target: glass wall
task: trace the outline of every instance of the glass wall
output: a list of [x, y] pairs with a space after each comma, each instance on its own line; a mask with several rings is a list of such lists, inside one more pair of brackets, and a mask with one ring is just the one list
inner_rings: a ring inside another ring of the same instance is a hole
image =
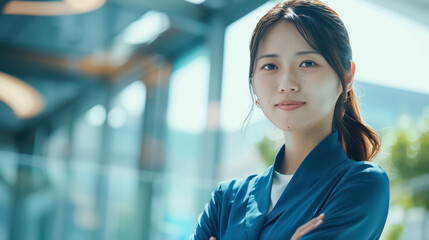
[[[173, 66], [171, 77], [166, 75], [168, 86], [167, 96], [162, 94], [164, 90], [150, 96], [168, 99], [167, 109], [161, 109], [155, 104], [147, 111], [148, 91], [157, 91], [154, 85], [149, 87], [141, 80], [131, 81], [127, 84], [109, 85], [100, 84], [97, 88], [92, 89], [79, 100], [76, 105], [65, 112], [62, 120], [57, 123], [55, 129], [42, 126], [36, 130], [35, 142], [41, 141], [43, 155], [30, 155], [17, 153], [5, 145], [0, 152], [0, 210], [0, 239], [62, 239], [67, 240], [80, 239], [187, 239], [194, 230], [199, 216], [209, 198], [216, 181], [212, 179], [202, 179], [199, 168], [201, 156], [202, 135], [206, 128], [207, 116], [209, 69], [208, 49], [202, 44], [177, 59]], [[145, 113], [150, 119], [156, 116], [165, 117], [165, 122], [155, 121], [158, 127], [165, 123], [166, 130], [159, 140], [165, 148], [165, 159], [160, 158], [155, 154], [154, 160], [162, 167], [151, 169], [143, 164], [145, 156], [150, 155], [150, 149], [142, 149], [145, 133]], [[151, 78], [153, 73], [143, 74], [145, 78]], [[151, 85], [160, 79], [152, 79]]]
[[[202, 135], [205, 129], [207, 120], [208, 88], [210, 66], [208, 58], [208, 50], [204, 45], [194, 49], [177, 60], [173, 66], [173, 72], [171, 78], [169, 97], [167, 146], [166, 172], [169, 176], [168, 180], [172, 187], [166, 188], [164, 201], [159, 204], [157, 209], [163, 209], [164, 214], [163, 225], [165, 232], [164, 238], [156, 239], [187, 239], [194, 230], [199, 215], [202, 211], [205, 203], [210, 199], [210, 194], [216, 183], [213, 179], [201, 179], [199, 166], [201, 161]], [[205, 192], [203, 199], [198, 196]], [[212, 171], [210, 168], [205, 171]]]

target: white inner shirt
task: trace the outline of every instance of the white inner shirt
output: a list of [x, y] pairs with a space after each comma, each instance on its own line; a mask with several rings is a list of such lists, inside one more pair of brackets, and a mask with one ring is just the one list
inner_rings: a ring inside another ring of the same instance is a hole
[[268, 215], [271, 211], [279, 199], [285, 189], [293, 176], [293, 175], [294, 174], [290, 175], [281, 174], [274, 169], [273, 179], [271, 191], [271, 195], [269, 207], [267, 214]]

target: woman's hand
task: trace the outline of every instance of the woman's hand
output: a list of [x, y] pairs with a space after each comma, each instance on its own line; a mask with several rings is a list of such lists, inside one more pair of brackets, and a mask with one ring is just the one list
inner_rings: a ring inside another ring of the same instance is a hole
[[323, 213], [322, 214], [315, 218], [314, 218], [305, 224], [299, 227], [294, 234], [291, 239], [292, 240], [298, 240], [303, 236], [318, 226], [322, 223], [325, 216]]
[[[297, 240], [318, 226], [322, 223], [325, 216], [323, 212], [322, 214], [315, 218], [314, 218], [305, 224], [299, 227], [294, 234], [291, 239], [292, 240]], [[216, 240], [216, 238], [211, 236], [209, 240]]]

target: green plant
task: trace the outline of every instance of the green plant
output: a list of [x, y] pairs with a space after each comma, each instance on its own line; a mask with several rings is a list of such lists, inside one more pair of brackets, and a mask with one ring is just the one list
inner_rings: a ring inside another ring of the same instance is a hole
[[258, 150], [267, 166], [271, 166], [272, 165], [274, 161], [278, 150], [276, 147], [277, 146], [276, 142], [265, 136], [256, 144]]
[[[429, 117], [425, 116], [414, 124], [411, 124], [408, 118], [402, 117], [402, 124], [391, 132], [386, 140], [391, 143], [389, 148], [391, 155], [393, 170], [396, 174], [396, 180], [390, 182], [394, 185], [399, 184], [398, 186], [401, 190], [399, 197], [395, 198], [392, 202], [401, 206], [406, 210], [415, 207], [424, 207], [425, 211], [424, 218], [422, 222], [422, 230], [426, 227], [427, 212], [429, 208], [429, 183], [425, 182], [426, 176], [429, 176]], [[397, 224], [390, 227], [386, 237], [389, 240], [399, 239], [403, 230], [403, 224]], [[426, 239], [425, 230], [421, 239]], [[404, 218], [403, 222], [407, 221]]]
[[390, 227], [388, 232], [385, 238], [387, 240], [399, 240], [404, 227], [403, 226], [402, 224], [395, 224]]
[[429, 190], [423, 188], [419, 188], [410, 184], [416, 181], [408, 181], [429, 173], [429, 132], [428, 128], [429, 124], [429, 119], [423, 119], [417, 122], [419, 124], [414, 124], [414, 128], [409, 127], [405, 128], [403, 127], [395, 130], [394, 138], [394, 143], [390, 147], [391, 156], [393, 165], [402, 183], [415, 192], [412, 195], [412, 202], [411, 206], [407, 204], [406, 208], [415, 206], [423, 206], [427, 210], [429, 210]]

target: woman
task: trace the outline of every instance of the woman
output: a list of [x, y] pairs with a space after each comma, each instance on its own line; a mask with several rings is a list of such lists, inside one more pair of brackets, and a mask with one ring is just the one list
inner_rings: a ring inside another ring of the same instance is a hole
[[278, 4], [260, 19], [252, 35], [250, 50], [251, 57], [249, 76], [249, 88], [256, 97], [255, 103], [273, 124], [283, 131], [285, 143], [278, 152], [273, 165], [263, 173], [220, 183], [212, 195], [211, 201], [206, 205], [192, 239], [323, 239], [379, 239], [387, 217], [389, 202], [389, 180], [383, 169], [371, 162], [378, 152], [381, 144], [378, 134], [361, 120], [357, 102], [352, 87], [355, 66], [346, 28], [336, 13], [318, 0], [293, 0]]

